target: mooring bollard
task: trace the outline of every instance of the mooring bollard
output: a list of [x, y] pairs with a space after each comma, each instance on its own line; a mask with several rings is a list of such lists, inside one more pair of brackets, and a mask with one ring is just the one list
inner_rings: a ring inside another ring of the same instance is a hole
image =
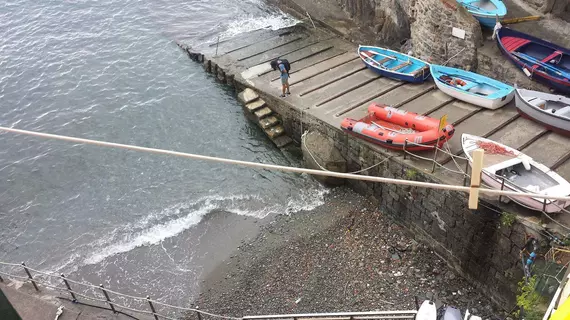
[[28, 277], [32, 283], [36, 291], [40, 291], [38, 287], [29, 270], [26, 266], [24, 262], [21, 263], [25, 271], [28, 276]]
[[61, 274], [61, 277], [66, 287], [72, 298], [74, 303], [77, 302], [77, 299], [71, 288], [69, 283], [65, 277], [64, 274]]
[[159, 318], [153, 305], [151, 299], [150, 301], [150, 296], [147, 296], [146, 298], [151, 310], [153, 315], [155, 319], [155, 320], [159, 320]]
[[111, 301], [107, 292], [102, 284], [99, 285], [110, 307], [113, 312], [113, 313], [117, 313], [114, 307], [114, 306]]

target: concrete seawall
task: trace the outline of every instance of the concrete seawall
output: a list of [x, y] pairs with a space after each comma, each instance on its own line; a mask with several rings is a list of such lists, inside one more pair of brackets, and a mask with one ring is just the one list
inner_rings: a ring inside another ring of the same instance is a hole
[[[347, 171], [352, 172], [385, 161], [380, 165], [362, 174], [404, 179], [442, 183], [462, 184], [464, 178], [441, 168], [430, 174], [431, 162], [384, 149], [348, 135], [340, 130], [339, 123], [345, 117], [360, 118], [366, 114], [366, 107], [373, 101], [438, 118], [447, 113], [449, 121], [456, 127], [456, 137], [466, 132], [491, 138], [520, 149], [551, 167], [567, 178], [570, 174], [569, 152], [570, 146], [568, 139], [543, 129], [539, 125], [518, 116], [512, 105], [494, 111], [486, 110], [456, 100], [435, 89], [430, 82], [420, 85], [406, 84], [381, 77], [363, 67], [356, 54], [354, 45], [323, 30], [306, 28], [299, 26], [286, 30], [272, 31], [262, 30], [221, 42], [215, 56], [216, 44], [206, 44], [199, 47], [190, 48], [182, 42], [177, 43], [194, 60], [202, 64], [221, 81], [236, 88], [236, 92], [249, 88], [253, 89], [279, 119], [286, 133], [298, 142], [305, 131], [315, 132], [332, 141], [346, 162]], [[523, 277], [519, 253], [526, 243], [528, 234], [535, 234], [539, 217], [515, 205], [499, 203], [496, 199], [482, 199], [479, 210], [474, 211], [467, 209], [467, 197], [460, 193], [354, 181], [346, 181], [356, 190], [376, 202], [382, 211], [401, 223], [418, 239], [429, 245], [453, 267], [502, 306], [511, 306], [514, 302], [517, 282]], [[277, 73], [271, 71], [268, 62], [277, 57], [285, 57], [292, 63], [291, 86], [292, 95], [285, 99], [279, 98], [280, 86]], [[448, 156], [440, 153], [436, 159], [449, 169], [465, 168], [465, 161], [457, 164]], [[503, 211], [519, 213], [519, 219], [511, 225], [501, 226], [499, 216]], [[459, 138], [455, 137], [449, 144], [451, 153], [461, 155]], [[431, 157], [433, 153], [423, 153], [424, 157]], [[545, 150], [552, 150], [546, 159]]]

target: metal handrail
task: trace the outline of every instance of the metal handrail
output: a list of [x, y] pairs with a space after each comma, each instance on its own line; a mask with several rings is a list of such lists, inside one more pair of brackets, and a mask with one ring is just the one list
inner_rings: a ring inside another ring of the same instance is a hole
[[[57, 275], [53, 273], [39, 270], [26, 266], [24, 263], [20, 264], [9, 263], [0, 261], [0, 266], [17, 267], [22, 267], [28, 276], [21, 276], [7, 272], [0, 271], [0, 274], [12, 279], [16, 279], [20, 281], [29, 282], [33, 284], [36, 291], [40, 291], [39, 285], [53, 290], [58, 292], [71, 294], [72, 301], [78, 302], [77, 297], [109, 305], [109, 308], [104, 308], [116, 312], [115, 307], [142, 314], [153, 315], [156, 320], [160, 319], [177, 320], [177, 319], [158, 313], [153, 305], [159, 305], [168, 309], [178, 311], [193, 312], [197, 314], [199, 319], [204, 315], [229, 320], [238, 320], [243, 318], [241, 318], [214, 314], [209, 312], [193, 308], [187, 308], [171, 305], [158, 301], [152, 300], [147, 296], [146, 298], [128, 295], [105, 288], [101, 285], [99, 286], [89, 283], [81, 282], [67, 278], [63, 275]], [[109, 293], [117, 296], [134, 300], [140, 303], [144, 303], [148, 304], [150, 311], [138, 309], [123, 305], [111, 300]], [[88, 289], [92, 289], [103, 293], [105, 299], [100, 298], [72, 289], [70, 283]], [[54, 285], [37, 277], [33, 277], [32, 273], [39, 274], [51, 278], [56, 278], [65, 284], [65, 288]], [[0, 277], [0, 282], [4, 282], [4, 279]]]
[[336, 317], [334, 318], [346, 317], [357, 320], [360, 319], [369, 319], [362, 317], [379, 316], [373, 319], [380, 319], [380, 317], [385, 316], [406, 315], [415, 316], [418, 312], [415, 310], [401, 310], [399, 311], [380, 311], [358, 312], [348, 312], [326, 313], [297, 314], [268, 315], [250, 316], [246, 316], [241, 319], [246, 320], [251, 320], [274, 319], [292, 319], [313, 318]]

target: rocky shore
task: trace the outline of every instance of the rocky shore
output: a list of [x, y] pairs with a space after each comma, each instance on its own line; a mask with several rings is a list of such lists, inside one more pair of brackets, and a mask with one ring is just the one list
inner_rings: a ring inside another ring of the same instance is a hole
[[263, 227], [259, 235], [249, 243], [244, 242], [230, 259], [222, 264], [201, 283], [201, 294], [195, 303], [200, 309], [222, 314], [236, 316], [284, 313], [387, 310], [415, 309], [415, 295], [422, 301], [426, 296], [462, 309], [469, 308], [486, 319], [501, 318], [504, 312], [457, 274], [429, 248], [414, 241], [402, 227], [376, 210], [374, 204], [345, 187], [332, 190], [326, 197], [326, 204], [312, 211], [280, 216], [273, 222]]

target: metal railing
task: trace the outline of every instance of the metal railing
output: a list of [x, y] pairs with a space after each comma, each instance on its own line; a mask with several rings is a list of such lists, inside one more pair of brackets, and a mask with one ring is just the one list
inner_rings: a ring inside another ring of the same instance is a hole
[[[152, 316], [156, 320], [162, 319], [177, 320], [176, 315], [180, 315], [183, 313], [187, 315], [194, 313], [198, 320], [202, 320], [202, 316], [208, 316], [219, 319], [236, 320], [242, 318], [219, 315], [193, 308], [187, 308], [175, 306], [151, 299], [150, 296], [142, 297], [129, 295], [114, 291], [106, 288], [101, 284], [97, 286], [90, 283], [76, 281], [68, 278], [63, 274], [55, 274], [31, 268], [24, 263], [19, 264], [0, 262], [0, 282], [4, 282], [8, 278], [31, 283], [35, 290], [39, 292], [41, 286], [55, 291], [61, 293], [68, 294], [71, 298], [70, 300], [75, 303], [82, 303], [80, 299], [101, 304], [103, 308], [107, 309], [115, 313], [120, 313], [133, 316], [125, 312], [125, 310], [140, 315]], [[23, 274], [21, 276], [15, 273], [19, 271]], [[6, 268], [12, 269], [9, 271], [5, 271]], [[133, 305], [139, 305], [135, 308]], [[129, 300], [131, 304], [127, 303]]]
[[[236, 317], [219, 315], [194, 308], [187, 308], [170, 305], [156, 300], [152, 300], [149, 296], [143, 297], [128, 295], [105, 288], [102, 284], [97, 286], [93, 284], [70, 279], [63, 274], [55, 274], [31, 268], [24, 263], [19, 264], [0, 262], [0, 282], [5, 282], [8, 278], [31, 283], [35, 290], [39, 292], [42, 287], [69, 295], [71, 302], [94, 306], [79, 300], [81, 299], [98, 303], [97, 307], [106, 309], [116, 313], [120, 313], [138, 319], [132, 314], [150, 316], [157, 320], [161, 319], [178, 320], [180, 316], [189, 316], [193, 314], [197, 320], [201, 320], [205, 317], [228, 320], [260, 320], [264, 319], [321, 320], [379, 320], [414, 319], [417, 312], [416, 310], [389, 311], [350, 312], [328, 313], [271, 315]], [[139, 308], [130, 304], [125, 306], [127, 300], [139, 302]], [[19, 270], [20, 274], [16, 274]]]
[[327, 313], [299, 314], [266, 315], [254, 316], [246, 316], [241, 319], [245, 320], [270, 320], [281, 319], [304, 320], [372, 320], [376, 319], [380, 320], [397, 319], [414, 319], [417, 313], [417, 310], [403, 310], [401, 311], [381, 311], [359, 312], [349, 312]]

